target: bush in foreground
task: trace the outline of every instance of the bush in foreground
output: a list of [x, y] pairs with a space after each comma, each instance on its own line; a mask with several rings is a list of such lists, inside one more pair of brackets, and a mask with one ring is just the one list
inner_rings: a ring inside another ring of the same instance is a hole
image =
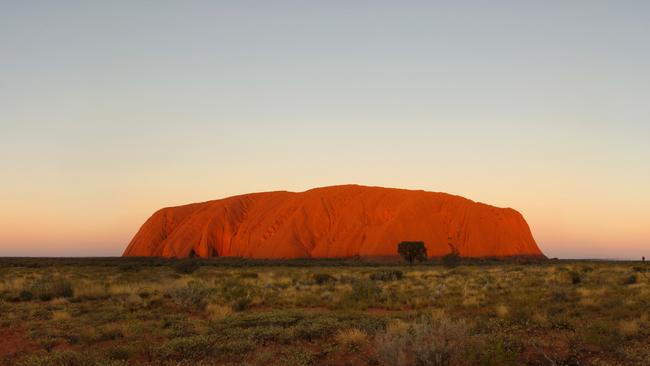
[[371, 274], [369, 278], [375, 281], [390, 281], [401, 280], [403, 277], [403, 272], [399, 270], [382, 270], [384, 271], [379, 271]]
[[42, 301], [48, 301], [57, 298], [68, 298], [73, 297], [74, 294], [73, 287], [70, 281], [61, 276], [55, 277], [43, 277], [31, 283], [28, 290], [21, 291], [22, 297], [25, 300], [31, 299], [30, 294]]
[[322, 273], [316, 273], [318, 274], [314, 274], [313, 278], [315, 283], [318, 285], [324, 285], [324, 284], [336, 282], [336, 278], [328, 274]]
[[404, 365], [428, 366], [459, 365], [466, 364], [468, 353], [473, 346], [468, 327], [464, 321], [454, 321], [443, 316], [438, 318], [424, 317], [412, 324], [408, 325], [400, 321], [390, 324], [384, 332], [376, 335], [376, 347], [378, 351], [378, 359], [382, 364], [399, 366]]
[[210, 290], [205, 284], [194, 281], [187, 283], [187, 286], [180, 288], [171, 290], [166, 293], [170, 296], [175, 303], [184, 308], [191, 310], [203, 310], [206, 304], [206, 300]]

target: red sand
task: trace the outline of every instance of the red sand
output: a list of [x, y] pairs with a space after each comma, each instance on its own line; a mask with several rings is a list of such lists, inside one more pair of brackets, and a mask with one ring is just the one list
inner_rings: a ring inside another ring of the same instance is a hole
[[298, 193], [284, 191], [248, 194], [208, 202], [161, 209], [146, 221], [124, 252], [124, 256], [202, 257], [221, 256], [278, 259], [284, 258], [374, 256], [397, 256], [397, 243], [403, 241], [425, 241], [429, 256], [435, 257], [447, 254], [454, 248], [464, 257], [543, 256], [535, 241], [523, 216], [513, 209], [494, 207], [449, 194], [388, 188], [346, 185], [320, 188]]

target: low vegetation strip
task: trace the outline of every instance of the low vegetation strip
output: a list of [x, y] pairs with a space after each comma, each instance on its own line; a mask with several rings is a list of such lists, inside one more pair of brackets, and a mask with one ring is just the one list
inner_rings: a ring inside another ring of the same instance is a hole
[[327, 261], [291, 266], [278, 262], [261, 265], [204, 261], [81, 259], [4, 259], [0, 261], [0, 346], [0, 364], [8, 365], [369, 365], [647, 365], [650, 358], [650, 269], [647, 263], [578, 261], [511, 262], [462, 262], [446, 267], [440, 261], [423, 265], [375, 264]]

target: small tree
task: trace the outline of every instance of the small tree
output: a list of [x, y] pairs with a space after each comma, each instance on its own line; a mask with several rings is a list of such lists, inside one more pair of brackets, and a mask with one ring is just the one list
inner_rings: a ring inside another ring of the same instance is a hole
[[177, 261], [173, 264], [173, 266], [176, 272], [180, 274], [190, 274], [196, 271], [200, 266], [198, 260], [190, 258], [186, 258], [188, 259], [181, 259]]
[[454, 248], [452, 248], [452, 251], [446, 255], [442, 257], [442, 261], [444, 266], [452, 268], [457, 266], [459, 265], [461, 260], [459, 252]]
[[421, 262], [427, 260], [427, 250], [423, 241], [415, 241], [411, 242], [405, 241], [398, 244], [398, 252], [400, 256], [410, 264], [412, 264], [416, 260]]

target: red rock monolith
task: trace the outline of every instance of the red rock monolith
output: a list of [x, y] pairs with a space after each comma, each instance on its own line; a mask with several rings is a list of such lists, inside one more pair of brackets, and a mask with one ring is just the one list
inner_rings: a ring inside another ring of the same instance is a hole
[[397, 244], [402, 241], [425, 241], [429, 256], [440, 257], [456, 249], [463, 257], [499, 257], [522, 256], [545, 257], [537, 245], [523, 216], [512, 208], [498, 208], [461, 197], [443, 193], [352, 185], [319, 188], [297, 193], [283, 191], [247, 194], [212, 201], [162, 209], [153, 214], [140, 229], [124, 252], [123, 256], [202, 257], [227, 256], [267, 259], [352, 257], [357, 256], [372, 257], [397, 256]]

